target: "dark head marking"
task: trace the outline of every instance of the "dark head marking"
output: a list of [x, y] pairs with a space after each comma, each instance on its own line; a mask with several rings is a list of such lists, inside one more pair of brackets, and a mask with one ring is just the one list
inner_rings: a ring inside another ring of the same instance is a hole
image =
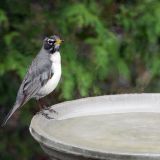
[[48, 51], [48, 52], [52, 54], [57, 51], [59, 51], [60, 45], [62, 41], [63, 40], [59, 39], [61, 38], [55, 35], [53, 36], [51, 36], [44, 39], [44, 49]]

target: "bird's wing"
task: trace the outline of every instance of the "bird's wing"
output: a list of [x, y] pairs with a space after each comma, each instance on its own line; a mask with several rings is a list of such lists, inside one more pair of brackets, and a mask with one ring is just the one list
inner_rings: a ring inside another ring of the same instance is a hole
[[48, 79], [50, 79], [52, 73], [51, 70], [51, 66], [52, 64], [48, 57], [36, 57], [33, 61], [22, 83], [18, 92], [16, 101], [13, 107], [8, 114], [4, 120], [2, 124], [2, 126], [4, 126], [8, 120], [17, 109], [22, 106], [38, 92], [42, 86], [43, 86], [47, 83]]
[[36, 58], [32, 63], [25, 77], [19, 90], [18, 95], [24, 94], [26, 100], [24, 101], [27, 101], [35, 95], [47, 82], [51, 77], [52, 72], [51, 68], [52, 64], [50, 60], [47, 58]]

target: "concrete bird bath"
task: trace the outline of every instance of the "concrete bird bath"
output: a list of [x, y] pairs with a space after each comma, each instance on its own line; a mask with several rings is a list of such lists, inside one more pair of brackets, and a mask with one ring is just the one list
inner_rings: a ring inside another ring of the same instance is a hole
[[123, 95], [104, 96], [87, 98], [61, 103], [53, 106], [53, 108], [60, 114], [50, 113], [50, 117], [54, 115], [55, 119], [48, 120], [43, 115], [39, 114], [35, 115], [31, 121], [30, 128], [31, 135], [39, 142], [45, 153], [49, 155], [52, 160], [86, 160], [90, 159], [117, 160], [160, 160], [160, 94], [127, 94]]

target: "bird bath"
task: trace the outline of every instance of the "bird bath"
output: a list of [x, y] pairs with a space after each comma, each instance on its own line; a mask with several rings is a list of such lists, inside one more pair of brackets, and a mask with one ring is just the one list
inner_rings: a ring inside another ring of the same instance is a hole
[[58, 112], [58, 116], [54, 113], [49, 113], [50, 115], [55, 117], [55, 119], [48, 120], [43, 115], [39, 114], [35, 115], [31, 121], [30, 128], [31, 135], [39, 142], [44, 152], [48, 154], [52, 160], [86, 160], [90, 159], [117, 160], [160, 160], [160, 94], [126, 94], [124, 95], [117, 95], [94, 97], [61, 103], [53, 106], [53, 108]]

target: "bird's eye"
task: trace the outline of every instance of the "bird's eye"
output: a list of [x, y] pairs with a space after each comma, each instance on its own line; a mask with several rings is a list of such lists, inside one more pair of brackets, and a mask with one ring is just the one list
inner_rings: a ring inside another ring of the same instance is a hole
[[52, 39], [48, 39], [47, 42], [48, 44], [53, 45], [54, 42], [56, 42]]
[[52, 45], [53, 43], [49, 41], [48, 40], [48, 44]]

